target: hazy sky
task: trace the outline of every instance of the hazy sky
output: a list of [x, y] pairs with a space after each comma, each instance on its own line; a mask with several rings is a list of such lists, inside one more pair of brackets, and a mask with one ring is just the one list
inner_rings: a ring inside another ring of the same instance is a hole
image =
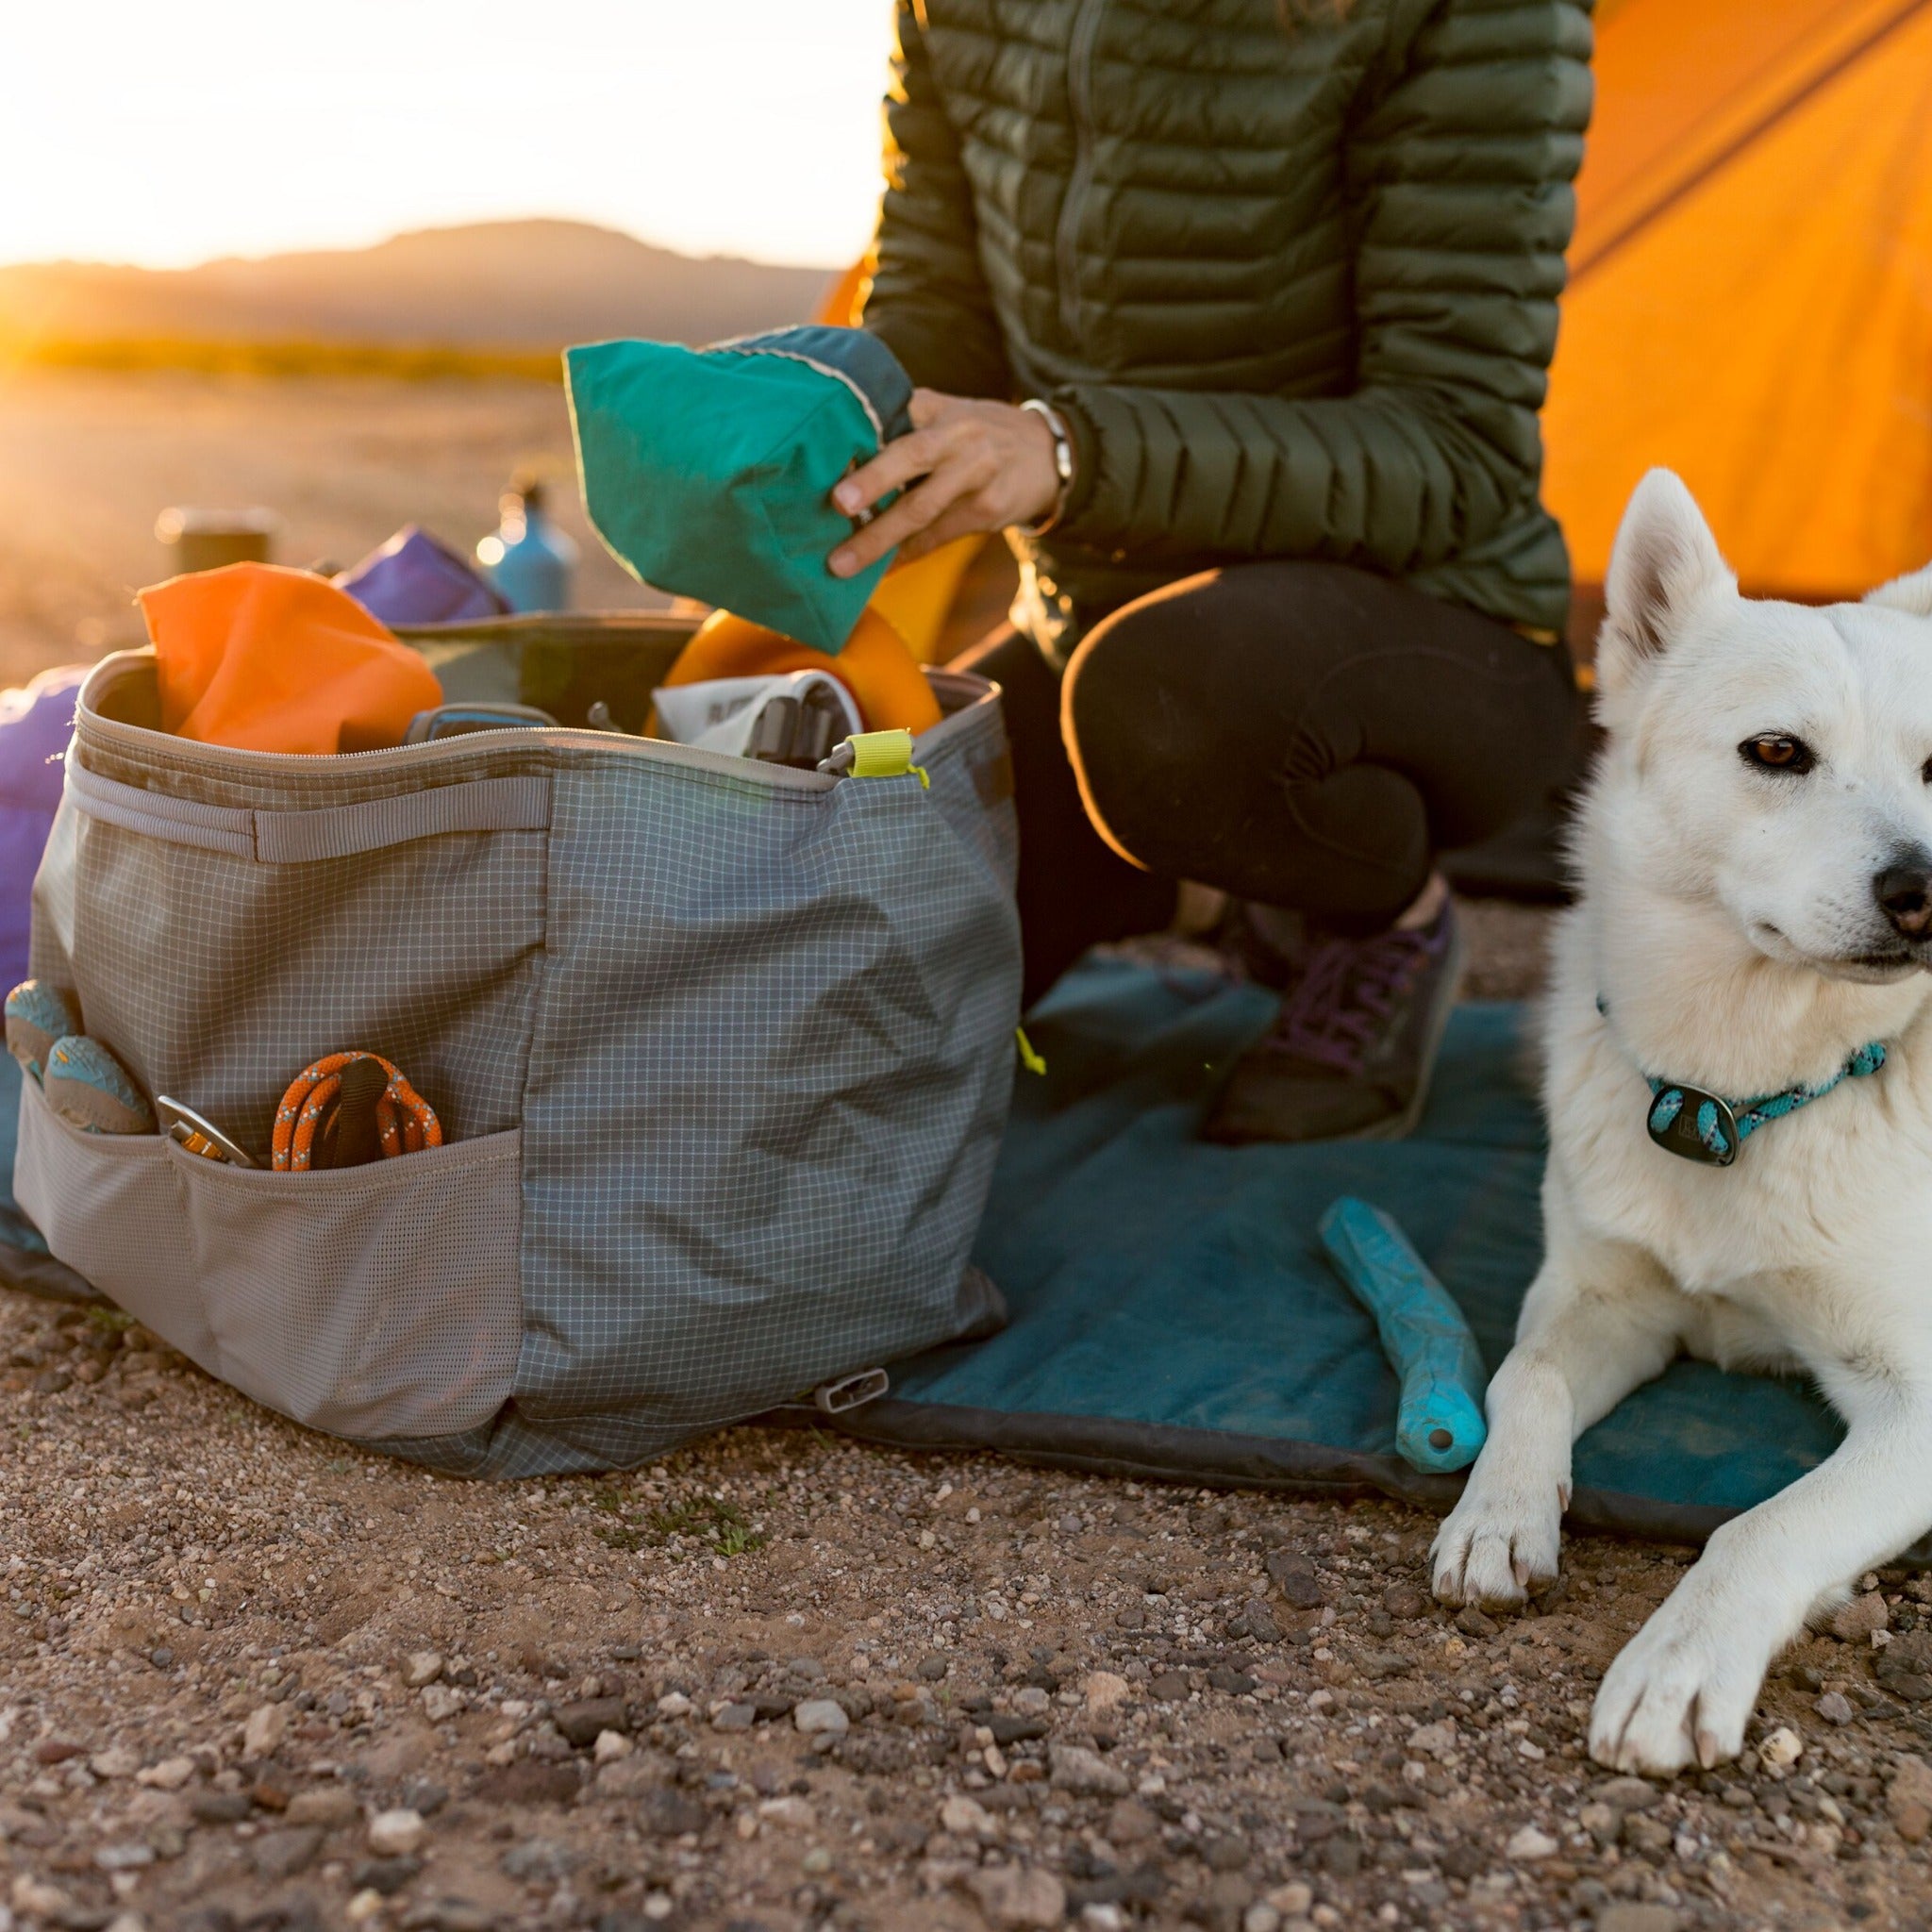
[[92, 5], [5, 6], [6, 103], [0, 127], [0, 262], [61, 257], [178, 265], [218, 255], [364, 242], [402, 228], [507, 215], [568, 214], [618, 226], [686, 251], [742, 253], [772, 260], [831, 264], [856, 256], [869, 233], [876, 194], [878, 108], [891, 28], [889, 0], [92, 0]]

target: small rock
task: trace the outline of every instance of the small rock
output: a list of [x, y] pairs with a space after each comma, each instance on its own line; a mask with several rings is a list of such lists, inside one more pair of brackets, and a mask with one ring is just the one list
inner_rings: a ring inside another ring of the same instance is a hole
[[940, 1808], [940, 1820], [942, 1829], [954, 1837], [971, 1840], [977, 1838], [992, 1839], [999, 1835], [999, 1827], [991, 1814], [971, 1797], [955, 1795], [946, 1799]]
[[1065, 1916], [1067, 1906], [1065, 1888], [1055, 1875], [1039, 1868], [1008, 1865], [974, 1870], [965, 1880], [989, 1924], [1000, 1932], [1030, 1932], [1030, 1928], [1058, 1927]]
[[297, 1875], [309, 1869], [321, 1850], [324, 1835], [318, 1827], [306, 1826], [271, 1830], [253, 1840], [249, 1853], [257, 1874], [266, 1882], [279, 1882]]
[[175, 1756], [163, 1759], [136, 1773], [136, 1782], [142, 1786], [171, 1791], [179, 1790], [192, 1779], [197, 1770], [196, 1760], [187, 1756]]
[[1852, 1643], [1867, 1643], [1874, 1632], [1887, 1629], [1889, 1621], [1886, 1603], [1881, 1592], [1875, 1590], [1853, 1597], [1834, 1613], [1829, 1625], [1831, 1634], [1841, 1641]]
[[217, 1790], [208, 1790], [194, 1793], [190, 1801], [191, 1813], [198, 1823], [210, 1825], [239, 1823], [248, 1818], [253, 1808], [250, 1799], [244, 1793]]
[[89, 1768], [96, 1776], [106, 1780], [117, 1780], [135, 1775], [141, 1768], [140, 1754], [125, 1746], [113, 1746], [94, 1754], [89, 1760]]
[[592, 1748], [593, 1760], [600, 1766], [608, 1765], [631, 1755], [633, 1748], [630, 1739], [616, 1730], [605, 1730], [597, 1736]]
[[110, 1873], [135, 1871], [155, 1862], [156, 1854], [152, 1846], [141, 1841], [126, 1841], [105, 1844], [93, 1853], [93, 1861], [98, 1869]]
[[758, 1712], [757, 1703], [749, 1701], [733, 1701], [724, 1704], [717, 1709], [710, 1722], [715, 1730], [726, 1732], [748, 1732], [756, 1724]]
[[1907, 1801], [1891, 1806], [1892, 1820], [1901, 1839], [1908, 1843], [1922, 1843], [1932, 1830], [1932, 1808], [1921, 1802]]
[[829, 1698], [803, 1700], [793, 1707], [792, 1718], [797, 1729], [806, 1736], [841, 1735], [849, 1729], [849, 1718], [841, 1705]]
[[405, 1659], [403, 1673], [405, 1684], [411, 1689], [421, 1689], [436, 1681], [443, 1673], [444, 1659], [441, 1653], [434, 1650], [422, 1650], [408, 1654]]
[[1453, 1719], [1446, 1718], [1435, 1723], [1420, 1725], [1410, 1733], [1407, 1745], [1407, 1751], [1412, 1755], [1442, 1759], [1453, 1754], [1457, 1746], [1457, 1729]]
[[1850, 1724], [1855, 1715], [1853, 1707], [1842, 1693], [1832, 1691], [1823, 1695], [1816, 1700], [1815, 1707], [1819, 1715], [1833, 1725]]
[[1804, 1745], [1798, 1734], [1789, 1726], [1780, 1725], [1772, 1731], [1758, 1745], [1759, 1757], [1765, 1765], [1778, 1769], [1788, 1768], [1802, 1756]]
[[250, 1760], [273, 1757], [285, 1740], [288, 1727], [288, 1715], [284, 1707], [277, 1704], [266, 1704], [257, 1707], [246, 1720], [243, 1736], [243, 1756]]
[[425, 1686], [420, 1696], [425, 1715], [433, 1724], [445, 1724], [466, 1707], [468, 1700], [460, 1690], [440, 1682]]
[[662, 1773], [646, 1757], [633, 1755], [608, 1762], [597, 1770], [594, 1788], [603, 1797], [618, 1799], [641, 1796], [658, 1786]]
[[1558, 1841], [1532, 1825], [1526, 1825], [1512, 1834], [1505, 1845], [1505, 1856], [1513, 1862], [1532, 1862], [1553, 1857], [1559, 1849]]
[[1496, 1622], [1473, 1604], [1460, 1609], [1455, 1619], [1456, 1627], [1466, 1636], [1485, 1639], [1495, 1636], [1499, 1627]]
[[816, 1829], [817, 1816], [815, 1807], [805, 1798], [789, 1794], [765, 1800], [758, 1807], [760, 1820], [783, 1829], [807, 1832]]
[[1130, 1787], [1126, 1774], [1107, 1762], [1097, 1752], [1082, 1746], [1056, 1743], [1049, 1746], [1050, 1781], [1054, 1788], [1077, 1795], [1124, 1795]]
[[702, 1805], [678, 1790], [661, 1788], [645, 1794], [639, 1807], [639, 1824], [648, 1834], [660, 1837], [676, 1837], [703, 1831], [710, 1816]]
[[1285, 1549], [1270, 1551], [1266, 1560], [1267, 1572], [1290, 1607], [1298, 1609], [1319, 1608], [1324, 1600], [1314, 1565], [1307, 1557]]
[[1211, 1871], [1218, 1873], [1230, 1873], [1243, 1871], [1252, 1857], [1252, 1849], [1247, 1840], [1236, 1833], [1208, 1838], [1203, 1849], [1204, 1860]]
[[555, 1883], [566, 1876], [579, 1862], [578, 1854], [569, 1846], [548, 1839], [533, 1838], [512, 1846], [503, 1854], [499, 1863], [506, 1875], [524, 1882]]
[[1108, 1815], [1106, 1836], [1109, 1841], [1120, 1847], [1142, 1843], [1155, 1838], [1160, 1830], [1160, 1820], [1153, 1810], [1137, 1800], [1128, 1798], [1115, 1805]]
[[1383, 1608], [1392, 1617], [1406, 1620], [1417, 1618], [1424, 1614], [1427, 1608], [1427, 1601], [1414, 1585], [1405, 1582], [1398, 1582], [1391, 1585], [1384, 1591], [1382, 1598]]
[[1184, 1673], [1171, 1671], [1158, 1674], [1150, 1680], [1148, 1688], [1151, 1695], [1160, 1702], [1183, 1702], [1189, 1697], [1191, 1686]]
[[1620, 1815], [1646, 1810], [1658, 1803], [1662, 1793], [1659, 1787], [1633, 1774], [1608, 1778], [1591, 1792], [1595, 1800], [1610, 1807]]
[[598, 1736], [605, 1731], [628, 1732], [629, 1723], [623, 1697], [599, 1697], [565, 1703], [553, 1713], [553, 1721], [566, 1740], [575, 1748], [589, 1748], [593, 1746]]
[[328, 1784], [310, 1788], [295, 1794], [291, 1800], [284, 1815], [287, 1823], [292, 1825], [315, 1825], [326, 1830], [337, 1829], [356, 1824], [361, 1816], [361, 1807], [353, 1790], [341, 1785]]
[[397, 1808], [379, 1812], [369, 1821], [366, 1836], [367, 1848], [377, 1857], [399, 1857], [410, 1856], [420, 1849], [426, 1835], [426, 1827], [422, 1816], [412, 1809]]
[[35, 1745], [33, 1755], [36, 1763], [44, 1766], [58, 1765], [85, 1755], [86, 1746], [75, 1741], [57, 1737], [50, 1737], [42, 1740]]
[[922, 1680], [928, 1683], [937, 1683], [944, 1680], [950, 1667], [948, 1661], [944, 1657], [934, 1655], [923, 1659], [916, 1668], [916, 1674]]
[[1915, 1754], [1902, 1753], [1886, 1792], [1886, 1805], [1901, 1838], [1911, 1843], [1922, 1842], [1932, 1829], [1932, 1767]]
[[1892, 1642], [1878, 1656], [1874, 1668], [1879, 1685], [1903, 1701], [1915, 1703], [1932, 1700], [1932, 1633], [1915, 1631], [1895, 1637]]
[[431, 1779], [424, 1777], [410, 1777], [403, 1783], [399, 1795], [400, 1804], [417, 1811], [426, 1819], [436, 1814], [448, 1801], [449, 1793], [446, 1788]]
[[1598, 1914], [1595, 1924], [1597, 1932], [1680, 1932], [1685, 1924], [1682, 1914], [1674, 1908], [1662, 1905], [1618, 1901], [1607, 1906]]
[[358, 1891], [373, 1891], [380, 1897], [391, 1897], [421, 1874], [424, 1867], [422, 1859], [412, 1857], [361, 1860], [351, 1869], [350, 1883]]
[[691, 1700], [681, 1692], [673, 1691], [660, 1696], [657, 1701], [655, 1708], [659, 1716], [666, 1719], [676, 1719], [690, 1714], [693, 1707]]
[[1266, 1645], [1279, 1642], [1283, 1634], [1280, 1624], [1265, 1599], [1255, 1597], [1249, 1599], [1229, 1622], [1229, 1634], [1237, 1638], [1245, 1637]]
[[1313, 1902], [1312, 1889], [1305, 1883], [1291, 1882], [1274, 1888], [1265, 1894], [1265, 1902], [1274, 1908], [1284, 1919], [1307, 1918], [1310, 1911]]
[[1087, 1710], [1091, 1715], [1103, 1715], [1117, 1709], [1130, 1695], [1130, 1686], [1126, 1678], [1109, 1671], [1097, 1671], [1089, 1674], [1082, 1682], [1081, 1688]]

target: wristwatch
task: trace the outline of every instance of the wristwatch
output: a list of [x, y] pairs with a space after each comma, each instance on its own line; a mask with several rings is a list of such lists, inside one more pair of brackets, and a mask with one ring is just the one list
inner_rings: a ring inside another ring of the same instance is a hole
[[1063, 418], [1051, 405], [1040, 398], [1028, 398], [1019, 406], [1022, 409], [1037, 414], [1046, 425], [1053, 439], [1058, 489], [1054, 504], [1042, 518], [1018, 526], [1024, 534], [1036, 537], [1045, 534], [1058, 524], [1065, 510], [1074, 475], [1074, 443]]

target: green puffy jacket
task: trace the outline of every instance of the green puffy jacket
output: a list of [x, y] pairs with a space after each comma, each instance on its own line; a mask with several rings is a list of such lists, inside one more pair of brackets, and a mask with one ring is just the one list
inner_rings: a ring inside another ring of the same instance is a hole
[[891, 344], [918, 384], [966, 395], [1049, 397], [1070, 423], [1079, 465], [1064, 523], [1021, 557], [1035, 634], [1058, 649], [1105, 608], [1197, 569], [1262, 557], [1321, 558], [1366, 566], [1524, 627], [1562, 628], [1569, 571], [1560, 531], [1540, 501], [1540, 425], [1591, 96], [1589, 0], [1356, 0], [1337, 13], [1328, 0], [900, 0], [884, 197], [864, 325]]

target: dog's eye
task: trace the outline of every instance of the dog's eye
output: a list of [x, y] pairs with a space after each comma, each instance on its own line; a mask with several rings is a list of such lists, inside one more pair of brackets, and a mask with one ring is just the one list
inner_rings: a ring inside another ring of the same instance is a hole
[[1813, 753], [1801, 740], [1783, 734], [1766, 734], [1746, 741], [1739, 746], [1740, 754], [1747, 763], [1787, 774], [1802, 774], [1810, 771], [1816, 762]]

